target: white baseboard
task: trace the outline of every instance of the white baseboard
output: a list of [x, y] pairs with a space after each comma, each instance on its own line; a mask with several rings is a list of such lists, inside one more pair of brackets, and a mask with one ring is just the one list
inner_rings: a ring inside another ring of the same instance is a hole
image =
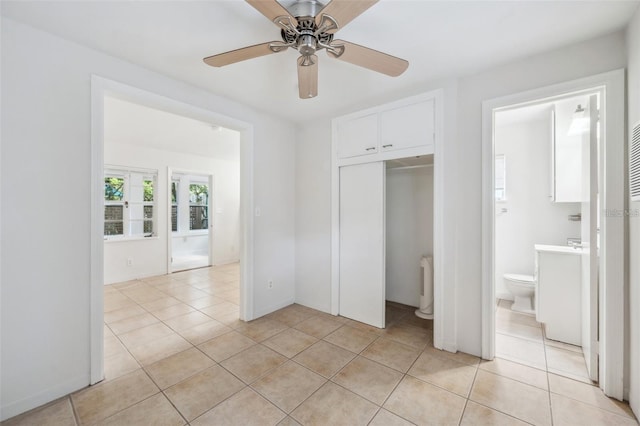
[[[88, 386], [90, 382], [89, 374], [87, 374], [62, 383], [48, 389], [39, 392], [31, 396], [2, 405], [0, 409], [0, 422], [40, 406]], [[3, 393], [6, 395], [6, 388]]]

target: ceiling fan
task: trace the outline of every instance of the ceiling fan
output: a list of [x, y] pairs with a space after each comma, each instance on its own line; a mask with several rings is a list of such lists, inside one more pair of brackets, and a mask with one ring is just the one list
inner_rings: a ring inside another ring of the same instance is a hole
[[291, 0], [284, 6], [275, 0], [246, 0], [247, 2], [279, 27], [282, 40], [259, 44], [203, 58], [206, 64], [216, 67], [221, 67], [249, 59], [284, 51], [290, 48], [298, 50], [301, 55], [297, 60], [299, 93], [300, 98], [305, 99], [316, 97], [318, 93], [318, 59], [316, 52], [323, 49], [327, 51], [328, 56], [394, 77], [403, 73], [409, 65], [407, 61], [372, 49], [342, 40], [334, 40], [334, 34], [358, 16], [375, 4], [379, 0], [330, 0], [325, 4], [317, 0]]

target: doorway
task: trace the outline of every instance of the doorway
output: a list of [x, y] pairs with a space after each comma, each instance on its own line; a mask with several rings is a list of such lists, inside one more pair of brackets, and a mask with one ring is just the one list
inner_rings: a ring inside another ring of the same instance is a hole
[[598, 232], [599, 226], [598, 154], [602, 128], [599, 121], [602, 91], [575, 93], [521, 105], [512, 105], [494, 110], [493, 128], [495, 156], [494, 172], [495, 192], [494, 246], [494, 290], [496, 297], [495, 356], [501, 358], [588, 383], [598, 382], [598, 298], [597, 294], [599, 262]]
[[[606, 214], [600, 215], [599, 231], [597, 227], [598, 211], [605, 212], [609, 209], [622, 209], [624, 205], [624, 83], [624, 71], [620, 70], [483, 102], [483, 274], [482, 278], [483, 296], [482, 356], [486, 359], [493, 359], [496, 355], [496, 232], [496, 215], [502, 212], [501, 208], [496, 212], [496, 177], [500, 175], [496, 171], [496, 114], [509, 108], [529, 106], [566, 99], [574, 95], [587, 95], [597, 93], [600, 101], [599, 116], [601, 137], [599, 144], [590, 143], [590, 172], [590, 190], [600, 190], [591, 194], [586, 214], [581, 211], [581, 226], [588, 224], [593, 230], [584, 234], [596, 239], [590, 240], [588, 254], [599, 258], [599, 270], [594, 269], [598, 264], [587, 260], [580, 273], [591, 278], [589, 288], [580, 293], [580, 298], [587, 296], [590, 321], [594, 322], [590, 327], [599, 348], [599, 366], [595, 368], [599, 384], [607, 396], [623, 399], [624, 317], [623, 311], [624, 267], [624, 222]], [[597, 120], [591, 119], [591, 134], [597, 134]], [[541, 277], [534, 277], [535, 282], [542, 282]], [[537, 297], [544, 297], [544, 289]], [[507, 172], [506, 181], [510, 181]]]

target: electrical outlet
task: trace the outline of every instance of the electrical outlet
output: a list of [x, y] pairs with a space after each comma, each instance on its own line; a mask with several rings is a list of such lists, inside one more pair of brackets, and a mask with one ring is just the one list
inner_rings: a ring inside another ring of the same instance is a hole
[[271, 290], [272, 288], [273, 290], [273, 280], [268, 280], [267, 287], [267, 288]]
[[127, 258], [127, 266], [132, 266], [133, 262], [132, 258]]

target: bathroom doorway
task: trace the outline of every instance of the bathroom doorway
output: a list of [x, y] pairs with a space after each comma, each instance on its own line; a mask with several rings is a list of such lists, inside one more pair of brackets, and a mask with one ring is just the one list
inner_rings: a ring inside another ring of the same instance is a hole
[[485, 102], [483, 106], [484, 133], [483, 138], [483, 357], [527, 365], [531, 368], [589, 383], [598, 383], [607, 395], [622, 399], [623, 316], [617, 313], [622, 310], [623, 248], [617, 241], [623, 241], [624, 223], [599, 212], [623, 203], [623, 119], [623, 72], [613, 72], [578, 81]]
[[[597, 354], [592, 352], [597, 341], [597, 315], [597, 297], [591, 300], [591, 288], [597, 289], [597, 275], [591, 273], [598, 270], [597, 241], [598, 217], [597, 213], [598, 181], [597, 158], [600, 128], [599, 117], [600, 91], [565, 95], [551, 100], [500, 108], [494, 112], [495, 251], [494, 284], [496, 299], [496, 322], [495, 351], [496, 357], [589, 383], [598, 381]], [[595, 153], [592, 168], [591, 153]]]

